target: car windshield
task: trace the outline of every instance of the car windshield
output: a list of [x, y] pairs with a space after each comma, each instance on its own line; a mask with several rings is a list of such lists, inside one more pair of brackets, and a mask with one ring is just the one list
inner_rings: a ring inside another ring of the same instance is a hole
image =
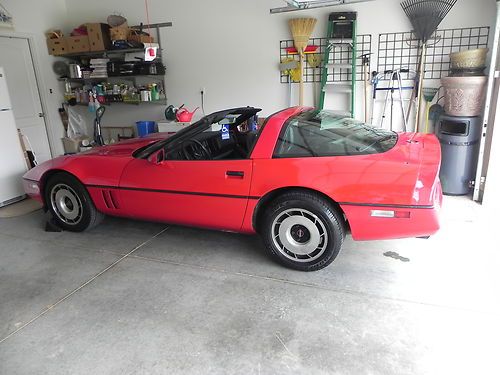
[[396, 144], [398, 137], [395, 132], [373, 127], [357, 120], [343, 116], [338, 115], [331, 111], [323, 110], [311, 110], [291, 119], [284, 125], [275, 148], [274, 157], [279, 158], [322, 156], [335, 156], [358, 155], [380, 153], [388, 151]]
[[208, 131], [222, 131], [222, 124], [226, 124], [228, 128], [234, 129], [248, 119], [262, 110], [258, 108], [248, 107], [243, 107], [241, 108], [234, 108], [213, 113], [204, 117], [200, 120], [189, 126], [181, 130], [174, 135], [170, 137], [135, 151], [132, 157], [139, 158], [146, 158], [154, 152], [162, 148], [167, 144], [171, 148], [173, 148], [185, 141], [192, 138], [196, 135]]

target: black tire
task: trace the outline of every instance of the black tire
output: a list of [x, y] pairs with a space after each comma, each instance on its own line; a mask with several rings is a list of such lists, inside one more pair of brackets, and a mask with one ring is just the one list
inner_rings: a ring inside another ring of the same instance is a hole
[[[342, 246], [345, 235], [345, 229], [343, 217], [334, 207], [320, 195], [312, 192], [294, 191], [283, 194], [272, 201], [262, 217], [262, 236], [268, 251], [275, 260], [287, 267], [302, 271], [316, 271], [328, 266], [337, 256]], [[316, 249], [311, 252], [307, 249]]]
[[44, 187], [44, 196], [46, 206], [51, 213], [53, 218], [62, 229], [75, 232], [81, 232], [92, 228], [100, 223], [105, 215], [98, 211], [84, 186], [73, 176], [67, 173], [57, 173], [50, 177]]

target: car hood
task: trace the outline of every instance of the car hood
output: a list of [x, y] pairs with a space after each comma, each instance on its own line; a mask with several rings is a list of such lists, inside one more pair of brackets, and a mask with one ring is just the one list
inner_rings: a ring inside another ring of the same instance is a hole
[[100, 147], [95, 147], [91, 150], [80, 153], [79, 155], [98, 156], [111, 156], [118, 157], [122, 156], [127, 157], [132, 155], [134, 151], [141, 148], [149, 145], [158, 141], [163, 140], [170, 137], [173, 134], [165, 133], [154, 133], [147, 136], [140, 138], [135, 138], [104, 146]]
[[88, 151], [73, 155], [68, 155], [60, 156], [42, 163], [31, 169], [22, 178], [35, 181], [40, 181], [43, 175], [52, 170], [58, 170], [65, 171], [72, 174], [85, 183], [90, 184], [100, 184], [114, 186], [118, 184], [119, 178], [124, 167], [131, 159], [134, 151], [155, 142], [169, 137], [171, 134], [163, 133], [155, 133], [145, 137], [129, 139], [115, 144], [99, 147], [95, 147]]

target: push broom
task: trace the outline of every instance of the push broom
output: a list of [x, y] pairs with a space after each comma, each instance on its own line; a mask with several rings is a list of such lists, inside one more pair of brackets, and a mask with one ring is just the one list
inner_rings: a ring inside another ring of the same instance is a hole
[[299, 89], [299, 105], [303, 106], [304, 100], [303, 73], [303, 69], [304, 53], [317, 21], [315, 18], [297, 18], [289, 20], [289, 26], [292, 33], [293, 38], [295, 47], [299, 54], [299, 66], [300, 70]]

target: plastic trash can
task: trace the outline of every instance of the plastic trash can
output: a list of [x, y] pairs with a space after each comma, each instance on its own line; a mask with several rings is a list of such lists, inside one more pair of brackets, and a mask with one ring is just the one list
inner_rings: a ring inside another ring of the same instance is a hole
[[137, 128], [137, 133], [139, 137], [143, 137], [147, 135], [155, 132], [156, 121], [139, 121], [135, 123]]
[[470, 192], [476, 171], [479, 151], [482, 126], [481, 117], [462, 117], [442, 115], [436, 125], [435, 131], [441, 145], [442, 162], [440, 172], [440, 177], [443, 193], [449, 195], [465, 195]]

